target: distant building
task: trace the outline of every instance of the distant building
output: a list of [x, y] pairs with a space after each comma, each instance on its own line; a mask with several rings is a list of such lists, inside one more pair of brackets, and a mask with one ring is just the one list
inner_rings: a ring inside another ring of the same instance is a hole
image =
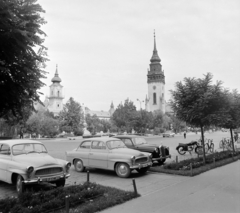
[[114, 112], [115, 111], [113, 103], [111, 103], [109, 111], [95, 111], [88, 109], [90, 108], [85, 107], [85, 114], [90, 114], [91, 116], [95, 115], [100, 119], [102, 119], [109, 120]]
[[148, 96], [146, 96], [145, 103], [145, 109], [150, 112], [152, 112], [156, 110], [161, 110], [164, 114], [165, 112], [165, 79], [164, 72], [162, 69], [161, 60], [158, 55], [156, 44], [155, 31], [154, 34], [154, 45], [153, 54], [150, 60], [150, 71], [149, 69], [147, 74], [148, 92]]

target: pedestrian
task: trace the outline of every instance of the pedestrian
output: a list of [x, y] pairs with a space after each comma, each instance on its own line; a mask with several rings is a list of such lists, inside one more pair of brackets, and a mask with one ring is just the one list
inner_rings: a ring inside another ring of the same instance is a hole
[[186, 139], [186, 131], [184, 131], [184, 139]]
[[234, 136], [235, 142], [239, 141], [238, 140], [238, 133], [236, 132], [235, 131]]
[[20, 132], [20, 139], [23, 139], [23, 129], [21, 127]]

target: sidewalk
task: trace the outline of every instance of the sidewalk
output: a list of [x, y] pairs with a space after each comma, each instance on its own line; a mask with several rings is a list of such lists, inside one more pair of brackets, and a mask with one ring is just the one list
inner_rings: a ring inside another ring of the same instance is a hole
[[168, 213], [182, 213], [180, 212], [189, 213], [227, 213], [240, 213], [240, 162], [239, 160], [235, 162], [206, 172], [194, 177], [185, 179], [185, 180], [158, 190], [158, 186], [156, 186], [156, 190], [150, 194], [146, 194], [138, 198], [117, 206], [101, 211], [101, 213], [119, 213], [123, 212], [128, 213], [156, 213], [161, 212]]

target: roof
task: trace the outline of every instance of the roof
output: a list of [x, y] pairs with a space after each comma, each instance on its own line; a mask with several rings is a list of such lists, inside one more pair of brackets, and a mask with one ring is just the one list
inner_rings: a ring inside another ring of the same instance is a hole
[[15, 140], [2, 140], [1, 139], [0, 144], [3, 143], [7, 144], [12, 147], [13, 146], [17, 144], [25, 144], [30, 143], [28, 144], [32, 143], [36, 143], [43, 144], [39, 141], [26, 139], [17, 139]]
[[113, 137], [92, 137], [94, 138], [89, 138], [82, 140], [85, 141], [90, 141], [88, 140], [96, 141], [100, 141], [105, 142], [115, 140], [121, 140]]
[[117, 137], [126, 138], [134, 138], [141, 137], [143, 136], [135, 135], [115, 135], [117, 136], [113, 136], [113, 138], [119, 138]]

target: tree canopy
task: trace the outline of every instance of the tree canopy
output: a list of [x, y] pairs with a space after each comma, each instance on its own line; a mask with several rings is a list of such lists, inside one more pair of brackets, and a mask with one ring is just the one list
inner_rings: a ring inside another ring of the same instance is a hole
[[33, 109], [33, 102], [37, 101], [41, 103], [38, 90], [45, 84], [40, 80], [45, 77], [46, 72], [44, 71], [46, 59], [47, 61], [46, 49], [43, 45], [44, 39], [46, 35], [39, 27], [47, 22], [39, 15], [45, 12], [40, 5], [36, 3], [36, 0], [1, 0], [0, 3], [0, 95], [1, 99], [0, 106], [0, 117], [7, 115], [11, 111], [14, 116], [21, 116], [24, 107]]
[[60, 130], [63, 131], [68, 132], [68, 133], [72, 132], [76, 135], [81, 135], [83, 134], [83, 130], [84, 116], [83, 114], [81, 105], [77, 102], [71, 97], [64, 106], [62, 111], [60, 112], [59, 116], [60, 126]]

